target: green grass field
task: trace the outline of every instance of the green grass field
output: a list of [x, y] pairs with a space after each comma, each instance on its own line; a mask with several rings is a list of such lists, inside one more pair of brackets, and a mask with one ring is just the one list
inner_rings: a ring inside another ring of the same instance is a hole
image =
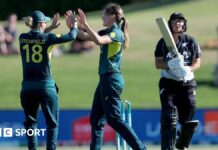
[[[215, 28], [218, 23], [217, 19], [218, 17], [217, 11], [218, 1], [214, 0], [195, 0], [191, 1], [188, 1], [146, 9], [141, 8], [143, 5], [148, 6], [144, 3], [141, 3], [125, 7], [125, 10], [130, 10], [133, 6], [135, 11], [126, 11], [126, 17], [129, 21], [129, 29], [131, 41], [129, 49], [123, 53], [123, 60], [122, 69], [126, 84], [122, 97], [124, 99], [129, 99], [132, 103], [134, 108], [160, 108], [158, 89], [159, 71], [155, 69], [153, 52], [157, 42], [160, 38], [160, 34], [155, 22], [155, 18], [161, 16], [165, 17], [167, 19], [172, 12], [179, 11], [183, 12], [187, 18], [188, 22], [188, 34], [194, 36], [201, 45], [208, 40], [216, 38]], [[93, 52], [80, 55], [66, 55], [52, 59], [52, 68], [53, 76], [60, 88], [60, 106], [62, 109], [81, 108], [90, 108], [93, 96], [98, 80], [97, 70], [99, 57], [99, 51], [97, 47]], [[0, 98], [1, 102], [0, 109], [20, 109], [19, 90], [20, 92], [22, 73], [20, 57], [16, 56], [2, 57], [1, 55], [0, 60], [1, 71], [0, 72]], [[202, 50], [202, 66], [196, 73], [196, 78], [199, 84], [197, 91], [197, 107], [218, 107], [217, 94], [217, 88], [212, 87], [212, 74], [214, 65], [217, 61], [217, 54], [215, 50]], [[97, 12], [88, 14], [88, 20], [91, 26], [97, 30], [101, 28], [101, 12]], [[18, 29], [20, 33], [28, 31], [23, 22], [18, 22]], [[62, 26], [58, 29], [54, 30], [54, 33], [67, 32], [64, 21], [62, 21]], [[67, 44], [63, 45], [67, 48]]]

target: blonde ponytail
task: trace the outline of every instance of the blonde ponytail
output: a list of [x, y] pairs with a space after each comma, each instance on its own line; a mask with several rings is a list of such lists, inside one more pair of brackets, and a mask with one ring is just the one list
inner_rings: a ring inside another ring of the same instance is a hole
[[123, 30], [124, 36], [124, 50], [126, 50], [128, 48], [129, 44], [129, 39], [128, 26], [128, 22], [124, 17], [120, 20], [122, 20], [121, 27], [122, 32]]
[[33, 24], [33, 18], [29, 16], [27, 17], [22, 18], [24, 21], [26, 25], [27, 26], [31, 28], [32, 28]]

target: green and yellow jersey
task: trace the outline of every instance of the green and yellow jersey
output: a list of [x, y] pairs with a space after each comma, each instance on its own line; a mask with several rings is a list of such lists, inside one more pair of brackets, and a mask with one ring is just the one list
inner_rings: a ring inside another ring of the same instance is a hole
[[116, 24], [115, 23], [112, 27], [104, 30], [99, 31], [99, 35], [109, 35], [112, 41], [112, 43], [101, 45], [100, 46], [100, 52], [99, 71], [99, 75], [102, 75], [106, 73], [113, 72], [120, 72], [121, 70], [121, 63], [122, 53], [124, 42], [124, 35], [122, 31], [118, 25]]
[[[38, 31], [31, 30], [30, 32], [21, 34], [19, 38], [20, 47], [20, 51], [22, 60], [23, 72], [23, 81], [26, 83], [33, 83], [35, 88], [36, 87], [43, 87], [43, 85], [48, 85], [51, 81], [53, 85], [53, 83], [50, 66], [51, 68], [51, 58], [52, 48], [57, 44], [58, 44], [70, 41], [75, 39], [77, 35], [77, 28], [73, 28], [68, 34], [60, 35], [62, 34], [45, 33]], [[27, 88], [32, 86], [32, 84], [25, 84]]]

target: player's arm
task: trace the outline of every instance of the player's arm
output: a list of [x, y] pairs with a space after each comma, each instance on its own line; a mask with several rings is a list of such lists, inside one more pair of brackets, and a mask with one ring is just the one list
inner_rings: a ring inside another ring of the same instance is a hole
[[182, 55], [180, 53], [178, 56], [171, 59], [169, 61], [165, 61], [163, 57], [155, 57], [155, 65], [157, 69], [164, 69], [179, 70], [183, 70], [184, 64], [184, 60]]
[[54, 34], [52, 33], [48, 34], [48, 41], [52, 43], [50, 44], [59, 44], [71, 41], [76, 39], [78, 29], [76, 28], [71, 28], [69, 32], [66, 34]]
[[79, 19], [81, 24], [82, 23], [86, 29], [89, 36], [89, 39], [93, 41], [98, 45], [111, 43], [112, 41], [112, 40], [109, 35], [105, 35], [101, 36], [97, 33], [88, 25], [85, 14], [81, 9], [78, 9], [79, 15]]
[[[78, 29], [77, 35], [77, 39], [78, 38], [82, 40], [91, 40], [91, 39], [90, 35], [86, 32], [82, 31], [84, 30]], [[75, 15], [75, 12], [69, 11], [67, 11], [65, 15], [67, 18], [71, 18], [73, 20], [78, 20], [78, 16]], [[70, 24], [68, 22], [67, 20], [67, 24]]]
[[164, 61], [163, 57], [155, 57], [155, 65], [157, 69], [168, 69], [168, 65], [166, 61]]
[[77, 38], [81, 39], [82, 40], [86, 40], [84, 41], [88, 40], [91, 40], [91, 38], [89, 34], [88, 33], [81, 30], [78, 30]]
[[164, 53], [166, 53], [169, 51], [166, 49], [166, 45], [164, 44], [164, 40], [162, 37], [158, 42], [156, 46], [155, 53], [154, 51], [155, 61], [155, 67], [158, 69], [169, 69], [167, 62], [164, 58]]
[[195, 39], [193, 39], [192, 47], [194, 52], [194, 56], [195, 56], [191, 66], [190, 67], [191, 71], [193, 71], [193, 72], [199, 68], [200, 68], [201, 62], [201, 49], [199, 45], [197, 43]]
[[47, 33], [53, 30], [54, 29], [58, 28], [60, 25], [60, 17], [59, 13], [56, 13], [56, 15], [55, 13], [52, 21], [52, 24], [48, 27], [46, 28], [44, 32]]
[[76, 39], [77, 33], [78, 33], [77, 22], [76, 18], [73, 17], [74, 14], [73, 14], [71, 10], [68, 10], [65, 15], [66, 21], [66, 23], [68, 27], [71, 30], [66, 34], [54, 34], [50, 33], [48, 36], [48, 41], [52, 42], [50, 43], [53, 44], [57, 44], [71, 41]]
[[199, 68], [200, 68], [201, 63], [201, 59], [200, 58], [196, 58], [198, 59], [195, 59], [190, 67], [191, 71], [193, 72]]

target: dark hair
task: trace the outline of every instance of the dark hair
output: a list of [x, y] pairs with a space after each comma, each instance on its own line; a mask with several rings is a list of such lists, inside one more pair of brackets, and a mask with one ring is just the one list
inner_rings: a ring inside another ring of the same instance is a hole
[[125, 40], [124, 43], [124, 49], [126, 49], [128, 47], [129, 43], [128, 28], [128, 21], [125, 19], [123, 11], [120, 5], [116, 3], [111, 3], [113, 2], [109, 3], [104, 7], [105, 14], [114, 15], [115, 15], [117, 24], [120, 26], [122, 31], [123, 31]]

